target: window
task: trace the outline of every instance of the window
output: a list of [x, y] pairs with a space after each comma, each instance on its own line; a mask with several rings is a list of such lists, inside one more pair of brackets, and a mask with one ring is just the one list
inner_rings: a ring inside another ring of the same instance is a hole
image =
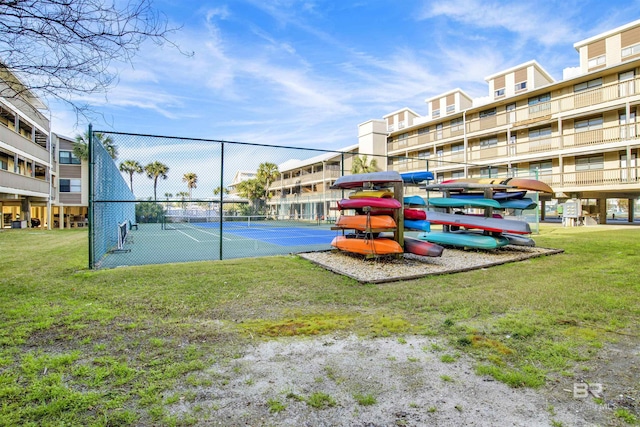
[[552, 132], [551, 126], [535, 129], [530, 129], [528, 135], [530, 140], [531, 139], [538, 139], [547, 138], [551, 136]]
[[630, 70], [632, 71], [622, 72], [624, 73], [619, 73], [619, 81], [621, 82], [631, 80], [635, 77], [635, 70]]
[[496, 115], [496, 109], [494, 106], [494, 108], [482, 111], [479, 114], [480, 119]]
[[428, 159], [430, 156], [430, 151], [428, 150], [424, 150], [426, 151], [421, 151], [417, 153], [417, 158], [420, 159]]
[[500, 88], [502, 89], [495, 90], [494, 95], [496, 97], [501, 97], [505, 95], [505, 88]]
[[605, 55], [601, 55], [599, 56], [588, 60], [588, 68], [592, 68], [600, 66], [605, 64], [606, 60], [606, 59]]
[[446, 112], [447, 114], [451, 114], [451, 113], [455, 112], [455, 105], [448, 105], [446, 108]]
[[480, 146], [481, 148], [485, 148], [493, 146], [498, 144], [498, 140], [497, 136], [492, 136], [494, 137], [482, 138], [480, 140]]
[[462, 131], [463, 129], [463, 120], [460, 116], [460, 118], [452, 119], [450, 123], [451, 131]]
[[455, 154], [461, 154], [464, 150], [464, 144], [456, 144], [451, 146], [451, 152]]
[[547, 175], [547, 176], [552, 174], [552, 161], [544, 161], [542, 162], [529, 163], [529, 171], [531, 176], [535, 177], [536, 173], [540, 176]]
[[439, 117], [440, 115], [440, 109], [435, 109], [432, 114], [432, 117]]
[[59, 179], [59, 192], [66, 192], [77, 193], [81, 192], [81, 179]]
[[443, 135], [443, 125], [444, 124], [440, 123], [436, 125], [436, 139], [442, 139]]
[[576, 159], [576, 171], [594, 170], [599, 169], [604, 169], [604, 158], [602, 154], [598, 156], [586, 157]]
[[418, 135], [428, 134], [429, 132], [429, 127], [426, 127], [418, 129]]
[[481, 177], [496, 177], [498, 174], [498, 168], [496, 167], [484, 167], [486, 168], [481, 168], [480, 173]]
[[465, 178], [464, 171], [462, 170], [458, 171], [454, 171], [451, 173], [451, 177], [452, 179], [459, 178]]
[[574, 85], [574, 92], [580, 92], [585, 90], [603, 86], [602, 85], [602, 78], [598, 78], [592, 80]]
[[550, 93], [547, 93], [532, 97], [531, 96], [528, 100], [529, 109], [529, 113], [532, 114], [545, 111], [551, 109], [550, 102]]
[[62, 149], [59, 153], [59, 160], [61, 164], [81, 164], [81, 160], [76, 157], [73, 152], [69, 151], [62, 151]]
[[523, 90], [527, 88], [527, 82], [525, 81], [523, 82], [522, 82], [515, 84], [515, 88], [514, 88], [516, 92], [519, 91]]
[[550, 93], [547, 93], [528, 98], [528, 105], [531, 106], [550, 101]]
[[576, 121], [574, 125], [575, 132], [583, 132], [597, 129], [601, 129], [603, 125], [603, 119], [601, 116], [593, 118], [579, 121]]
[[640, 54], [640, 43], [629, 47], [623, 48], [621, 52], [621, 56], [624, 58], [628, 56], [639, 54]]
[[0, 169], [4, 170], [8, 170], [8, 159], [9, 159], [8, 155], [4, 153], [0, 153]]
[[626, 112], [621, 113], [619, 114], [620, 134], [620, 138], [624, 139], [628, 137], [631, 138], [636, 138], [636, 124], [635, 126], [636, 118], [636, 114], [635, 110], [630, 110], [630, 119], [631, 120], [627, 121], [626, 116]]

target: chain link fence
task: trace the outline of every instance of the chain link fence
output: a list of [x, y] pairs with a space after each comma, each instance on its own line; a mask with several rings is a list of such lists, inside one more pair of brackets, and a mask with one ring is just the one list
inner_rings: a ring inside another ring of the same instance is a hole
[[[286, 254], [331, 249], [330, 243], [341, 231], [332, 229], [339, 214], [336, 202], [348, 196], [344, 191], [329, 188], [337, 178], [346, 174], [384, 170], [408, 171], [429, 170], [429, 160], [412, 157], [388, 156], [358, 153], [356, 146], [347, 151], [336, 151], [265, 145], [226, 141], [97, 131], [90, 130], [90, 193], [89, 198], [90, 268], [110, 268], [121, 266], [224, 259]], [[425, 191], [415, 187], [406, 187], [405, 195], [426, 195]], [[537, 221], [537, 212], [522, 219]], [[494, 171], [502, 176], [514, 171]], [[447, 175], [436, 173], [436, 182]]]

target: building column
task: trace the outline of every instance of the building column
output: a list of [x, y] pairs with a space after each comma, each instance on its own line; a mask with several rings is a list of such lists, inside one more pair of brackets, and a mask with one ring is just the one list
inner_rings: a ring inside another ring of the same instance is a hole
[[606, 224], [607, 222], [607, 199], [605, 198], [601, 198], [603, 199], [598, 199], [599, 217], [599, 224]]
[[541, 221], [545, 221], [546, 215], [546, 201], [540, 201], [539, 207], [540, 209], [540, 219]]
[[634, 219], [634, 207], [635, 199], [628, 199], [628, 222], [632, 223]]

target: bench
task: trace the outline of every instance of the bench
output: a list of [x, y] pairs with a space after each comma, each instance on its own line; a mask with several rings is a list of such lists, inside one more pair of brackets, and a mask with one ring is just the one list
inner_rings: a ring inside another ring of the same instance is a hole
[[137, 231], [138, 229], [138, 224], [136, 223], [132, 223], [129, 219], [129, 230], [133, 230], [135, 228]]

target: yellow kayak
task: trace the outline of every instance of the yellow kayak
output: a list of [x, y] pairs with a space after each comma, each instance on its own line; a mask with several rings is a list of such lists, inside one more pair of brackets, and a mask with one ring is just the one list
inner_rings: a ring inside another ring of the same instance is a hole
[[349, 195], [349, 199], [366, 198], [393, 198], [393, 192], [386, 190], [361, 190], [363, 191], [358, 191]]

